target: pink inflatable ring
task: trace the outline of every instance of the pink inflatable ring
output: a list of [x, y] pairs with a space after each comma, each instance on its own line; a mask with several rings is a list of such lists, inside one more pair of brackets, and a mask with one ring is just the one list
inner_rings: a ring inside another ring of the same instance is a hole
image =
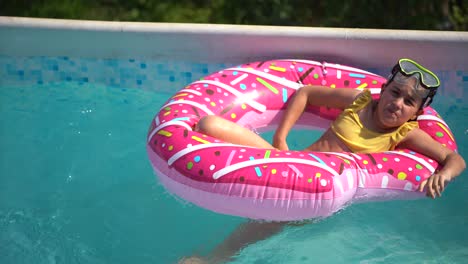
[[[417, 187], [437, 169], [438, 165], [435, 161], [406, 149], [369, 154], [322, 152], [280, 151], [273, 149], [262, 149], [230, 144], [193, 131], [194, 126], [203, 115], [217, 115], [241, 125], [252, 127], [259, 131], [271, 130], [276, 127], [289, 99], [300, 86], [311, 84], [348, 89], [370, 89], [373, 96], [377, 98], [385, 78], [366, 71], [341, 65], [305, 60], [276, 60], [250, 63], [216, 72], [190, 84], [173, 95], [155, 116], [151, 123], [147, 138], [147, 149], [150, 160], [160, 181], [169, 191], [186, 200], [213, 211], [255, 219], [276, 220], [297, 220], [328, 216], [354, 201], [368, 201], [417, 198], [426, 195], [417, 191]], [[433, 108], [427, 107], [418, 119], [419, 126], [439, 142], [456, 151], [456, 144], [450, 129]], [[340, 112], [335, 109], [319, 108], [308, 108], [297, 124], [307, 129], [325, 130]]]

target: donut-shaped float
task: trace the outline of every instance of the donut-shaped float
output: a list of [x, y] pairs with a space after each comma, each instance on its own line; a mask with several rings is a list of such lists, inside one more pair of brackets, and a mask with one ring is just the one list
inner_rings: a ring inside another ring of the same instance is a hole
[[[193, 131], [194, 126], [204, 115], [217, 115], [243, 126], [248, 126], [260, 131], [275, 129], [290, 98], [303, 85], [323, 85], [338, 89], [369, 89], [375, 99], [379, 96], [380, 88], [386, 79], [375, 74], [352, 67], [306, 60], [276, 60], [249, 63], [216, 72], [190, 84], [174, 94], [161, 108], [151, 123], [147, 138], [147, 150], [151, 163], [160, 182], [172, 193], [197, 205], [216, 212], [255, 219], [276, 220], [297, 220], [328, 216], [354, 201], [368, 201], [419, 198], [426, 194], [416, 191], [420, 183], [431, 175], [439, 167], [436, 161], [407, 149], [368, 154], [323, 152], [285, 151], [273, 149], [263, 149], [231, 144]], [[450, 129], [433, 108], [427, 107], [418, 119], [419, 126], [436, 140], [451, 149], [456, 151], [456, 144]], [[300, 127], [315, 130], [325, 130], [341, 111], [324, 107], [309, 107], [297, 122]]]

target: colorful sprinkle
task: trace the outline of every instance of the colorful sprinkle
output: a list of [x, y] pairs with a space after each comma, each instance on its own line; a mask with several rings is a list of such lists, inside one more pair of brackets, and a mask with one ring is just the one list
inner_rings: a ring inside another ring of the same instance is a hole
[[196, 163], [200, 162], [201, 158], [200, 156], [196, 156], [195, 155], [194, 160]]
[[211, 165], [210, 165], [209, 169], [212, 170], [214, 170], [216, 166], [213, 164]]
[[421, 179], [422, 178], [418, 175], [415, 177], [416, 181], [420, 181]]
[[193, 163], [192, 162], [188, 162], [187, 165], [187, 169], [191, 170], [193, 166]]
[[278, 94], [279, 93], [277, 89], [262, 79], [257, 77], [256, 80], [262, 84], [266, 87], [272, 92], [275, 94]]
[[266, 150], [264, 157], [264, 159], [268, 159], [270, 157], [271, 151], [272, 150]]
[[240, 88], [243, 90], [246, 90], [247, 86], [244, 84], [240, 84]]
[[282, 88], [282, 92], [283, 98], [282, 96], [283, 103], [287, 102], [288, 98], [287, 88], [286, 90], [286, 88]]
[[236, 118], [236, 114], [235, 113], [231, 113], [231, 118], [235, 119]]
[[452, 140], [453, 141], [455, 141], [452, 135], [442, 124], [438, 123], [437, 123], [449, 136]]
[[210, 142], [200, 138], [196, 136], [195, 136], [190, 137], [194, 140], [204, 144], [209, 144]]
[[308, 181], [308, 183], [312, 183], [313, 179], [312, 181], [312, 178], [310, 178], [306, 181]]
[[314, 79], [318, 79], [319, 77], [320, 76], [316, 73], [314, 73], [313, 77]]
[[172, 135], [172, 133], [168, 131], [164, 130], [162, 130], [158, 131], [158, 134], [161, 135], [168, 137], [171, 137]]
[[422, 165], [418, 164], [417, 164], [414, 166], [418, 169], [422, 169], [424, 167]]
[[403, 172], [399, 172], [397, 175], [397, 178], [400, 180], [405, 180], [407, 176], [407, 174]]
[[[256, 173], [258, 177], [261, 177], [262, 175], [262, 173], [259, 167], [258, 166], [254, 168]], [[254, 157], [250, 156], [249, 159], [250, 160], [254, 160]]]
[[310, 156], [316, 160], [321, 164], [325, 166], [327, 166], [325, 162], [317, 156], [313, 154], [309, 153], [309, 157]]
[[246, 108], [246, 104], [241, 104], [241, 107], [244, 111]]
[[168, 147], [168, 150], [171, 151], [173, 150], [173, 145], [172, 145]]
[[[189, 94], [185, 93], [179, 93], [181, 94], [177, 94], [172, 97], [174, 98], [183, 96], [187, 96]], [[166, 110], [169, 110], [171, 108], [167, 107], [165, 108], [169, 108], [169, 109]]]
[[283, 72], [286, 72], [286, 69], [281, 67], [273, 66], [268, 67], [272, 70]]
[[315, 175], [316, 179], [317, 178], [321, 177], [321, 173], [317, 172]]
[[365, 83], [361, 84], [361, 85], [356, 88], [358, 89], [362, 89], [367, 87], [369, 85], [366, 83]]
[[272, 169], [271, 172], [274, 176], [277, 172], [277, 170], [276, 169]]
[[352, 73], [349, 74], [350, 77], [359, 78], [365, 78], [366, 76], [362, 74]]
[[436, 132], [435, 136], [436, 135], [438, 137], [442, 137], [445, 135], [441, 132]]

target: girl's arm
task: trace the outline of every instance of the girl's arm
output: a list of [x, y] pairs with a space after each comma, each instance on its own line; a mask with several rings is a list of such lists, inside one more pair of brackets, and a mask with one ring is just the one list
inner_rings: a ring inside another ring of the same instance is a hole
[[459, 175], [466, 168], [466, 164], [464, 160], [460, 155], [445, 147], [433, 139], [426, 133], [419, 129], [413, 129], [399, 145], [405, 147], [432, 158], [442, 165], [442, 169], [437, 171], [421, 184], [418, 191], [423, 191], [424, 187], [427, 187], [426, 195], [434, 198], [437, 196], [441, 196], [446, 184]]
[[356, 97], [361, 91], [354, 89], [348, 89], [332, 88], [324, 86], [305, 86], [299, 89], [293, 96], [291, 100], [289, 100], [287, 108], [273, 138], [273, 146], [281, 150], [289, 150], [286, 142], [286, 138], [289, 132], [304, 111], [307, 105], [324, 106], [335, 108], [343, 109], [353, 102]]

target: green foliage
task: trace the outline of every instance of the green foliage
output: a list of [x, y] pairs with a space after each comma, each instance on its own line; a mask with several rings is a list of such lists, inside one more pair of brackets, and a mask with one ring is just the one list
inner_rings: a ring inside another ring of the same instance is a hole
[[0, 15], [76, 19], [155, 22], [202, 23], [233, 24], [268, 25], [332, 27], [370, 28], [445, 30], [466, 30], [468, 26], [468, 0], [410, 0], [404, 1], [382, 0], [314, 0], [172, 0], [49, 0], [19, 0], [15, 1], [0, 1]]

